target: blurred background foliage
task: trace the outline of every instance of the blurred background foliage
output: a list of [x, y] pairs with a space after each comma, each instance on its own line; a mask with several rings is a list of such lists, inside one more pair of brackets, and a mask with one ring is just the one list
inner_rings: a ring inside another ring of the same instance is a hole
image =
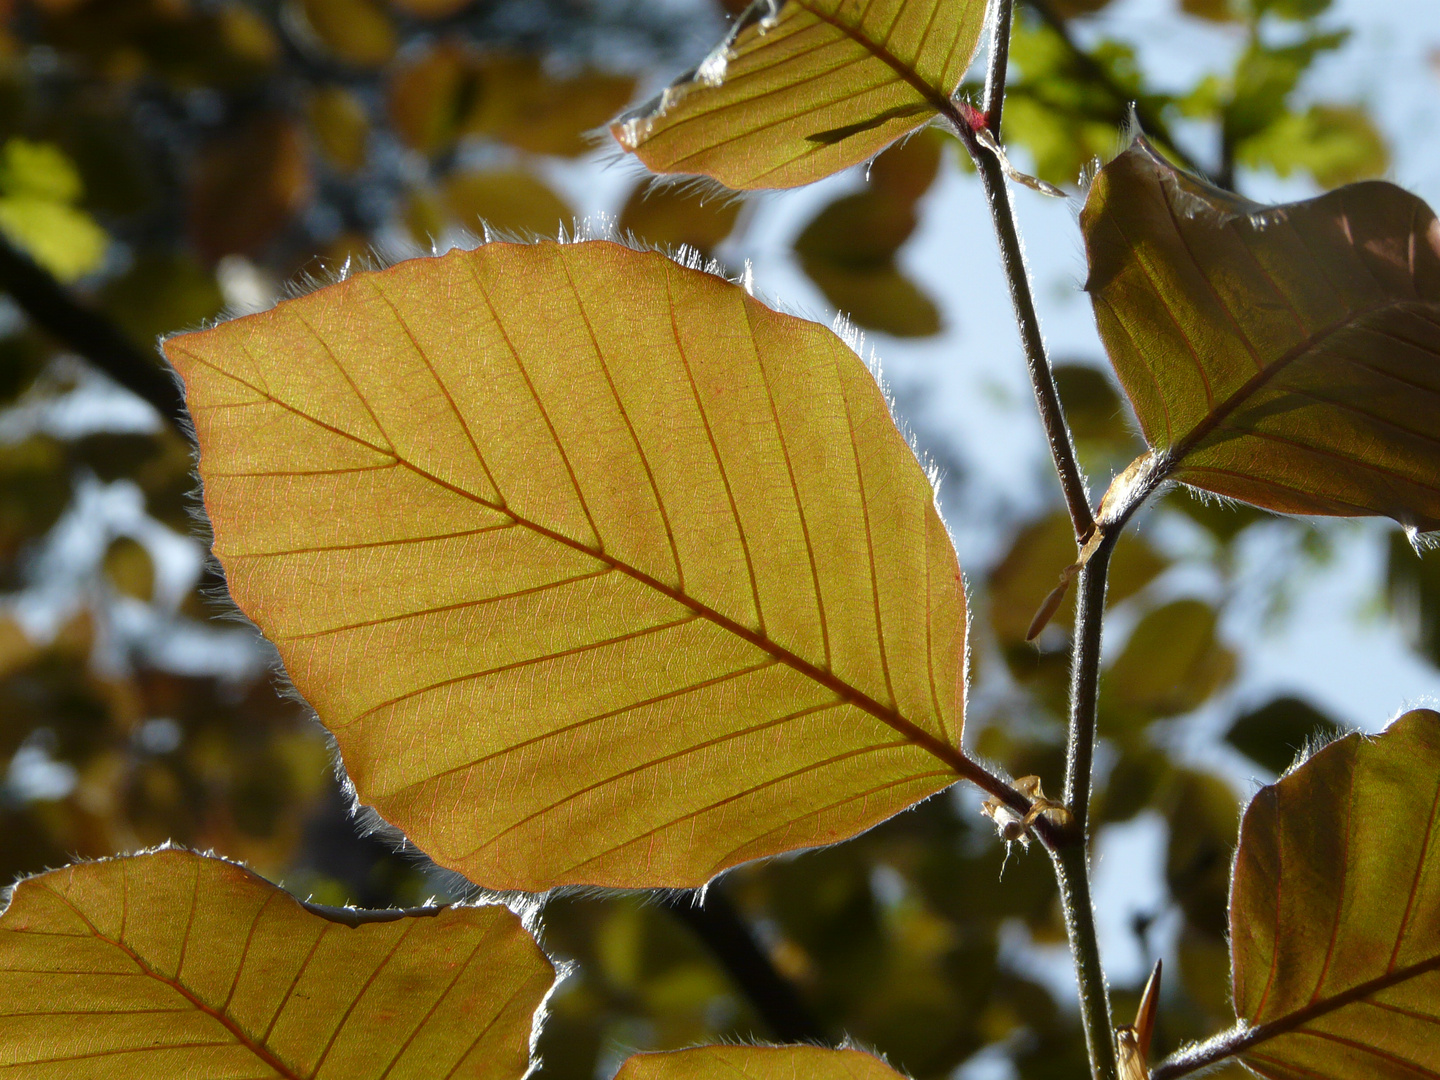
[[[571, 195], [609, 154], [591, 133], [635, 96], [696, 60], [742, 4], [702, 0], [4, 0], [0, 10], [0, 288], [10, 293], [31, 259], [152, 363], [156, 335], [270, 304], [289, 281], [326, 278], [354, 259], [402, 257], [484, 232], [551, 235], [573, 224]], [[324, 903], [413, 904], [457, 888], [414, 855], [354, 828], [320, 727], [276, 689], [270, 648], [233, 619], [193, 521], [190, 446], [174, 426], [86, 363], [105, 347], [61, 319], [48, 334], [22, 303], [3, 302], [0, 322], [0, 879], [169, 839], [248, 861], [260, 872]], [[1065, 984], [1059, 904], [1042, 854], [1003, 851], [969, 792], [940, 796], [846, 845], [737, 870], [715, 889], [794, 992], [802, 1027], [876, 1047], [915, 1079], [1083, 1076], [1084, 1042]], [[1185, 524], [1188, 555], [1168, 556], [1142, 531], [1121, 541], [1110, 587], [1119, 630], [1103, 689], [1098, 823], [1163, 823], [1165, 899], [1134, 916], [1132, 932], [1145, 959], [1169, 951], [1160, 1051], [1230, 1023], [1224, 905], [1242, 775], [1271, 778], [1308, 742], [1346, 724], [1291, 696], [1228, 717], [1219, 730], [1231, 773], [1204, 772], [1174, 749], [1178, 719], [1221, 701], [1242, 660], [1216, 627], [1234, 590], [1235, 546], [1253, 529], [1289, 530], [1290, 567], [1330, 557], [1323, 531], [1171, 495], [1157, 518]], [[1321, 188], [1385, 172], [1388, 149], [1365, 110], [1345, 101], [1296, 104], [1295, 90], [1314, 59], [1345, 41], [1322, 0], [1180, 0], [1172, 17], [1226, 23], [1243, 42], [1233, 68], [1176, 94], [1147, 86], [1128, 44], [1104, 39], [1081, 50], [1074, 31], [1107, 0], [1054, 0], [1024, 7], [1016, 28], [1006, 139], [1042, 178], [1073, 187], [1086, 162], [1113, 149], [1132, 108], [1151, 135], [1178, 152], [1172, 127], [1207, 134], [1216, 156], [1193, 164], [1230, 186], [1240, 168], [1306, 177]], [[546, 904], [548, 946], [581, 964], [556, 996], [542, 1045], [546, 1078], [606, 1078], [631, 1050], [773, 1034], [773, 1025], [691, 923], [652, 898], [564, 895]], [[1003, 768], [1060, 784], [1071, 609], [1064, 607], [1033, 646], [1024, 631], [1074, 549], [1060, 512], [1002, 514], [1005, 548], [989, 573], [974, 574], [972, 745]], [[807, 218], [793, 238], [793, 263], [859, 326], [896, 338], [935, 336], [954, 315], [907, 275], [897, 255], [918, 229], [936, 178], [965, 167], [951, 139], [928, 130], [878, 158], [864, 178]], [[655, 246], [688, 247], [737, 270], [753, 243], [751, 205], [695, 186], [653, 187], [637, 176], [613, 213], [619, 229]], [[1127, 409], [1096, 357], [1078, 357], [1056, 371], [1088, 472], [1105, 478], [1140, 450]], [[1420, 654], [1440, 665], [1440, 557], [1417, 558], [1396, 534], [1386, 596]], [[1179, 561], [1202, 565], [1222, 586], [1206, 600], [1169, 586]], [[1139, 987], [1116, 987], [1122, 1016]]]

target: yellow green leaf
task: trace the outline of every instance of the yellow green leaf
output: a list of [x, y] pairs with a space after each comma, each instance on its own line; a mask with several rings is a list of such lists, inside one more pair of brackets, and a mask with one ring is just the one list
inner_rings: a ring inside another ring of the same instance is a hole
[[1235, 153], [1239, 162], [1250, 167], [1269, 167], [1281, 176], [1288, 176], [1297, 168], [1307, 170], [1322, 187], [1331, 187], [1383, 175], [1389, 166], [1389, 151], [1385, 140], [1366, 111], [1355, 107], [1316, 104], [1302, 113], [1287, 113], [1260, 133], [1242, 142]]
[[373, 272], [166, 345], [196, 421], [207, 509], [233, 598], [278, 646], [292, 680], [333, 732], [359, 796], [439, 862], [491, 887], [542, 889], [566, 882], [618, 886], [695, 886], [737, 862], [851, 836], [975, 769], [961, 750], [965, 594], [930, 485], [861, 361], [828, 329], [766, 309], [735, 284], [610, 242], [487, 246]]
[[1429, 1076], [1440, 1070], [1440, 1021], [1434, 1006], [1440, 999], [1440, 862], [1433, 853], [1440, 840], [1440, 713], [1418, 709], [1399, 718], [1380, 736], [1347, 735], [1256, 796], [1244, 816], [1234, 874], [1230, 916], [1235, 1008], [1246, 1026], [1233, 1040], [1242, 1061], [1266, 1078], [1322, 1080]]
[[34, 1079], [104, 1075], [118, 1080], [172, 1076], [353, 1080], [452, 1077], [516, 1080], [527, 1074], [533, 1016], [553, 982], [554, 970], [516, 916], [501, 906], [372, 911], [307, 906], [237, 864], [176, 849], [71, 866], [32, 877], [15, 886], [0, 924], [0, 1067]]
[[87, 212], [66, 204], [28, 195], [0, 196], [0, 228], [11, 241], [62, 282], [71, 282], [98, 268], [103, 260], [109, 237]]
[[876, 0], [862, 5], [843, 0], [756, 0], [736, 22], [727, 39], [700, 65], [651, 101], [617, 119], [611, 133], [654, 172], [707, 175], [734, 189], [787, 188], [813, 182], [874, 155], [895, 140], [941, 114], [954, 114], [951, 100], [975, 52], [986, 13], [984, 0]]
[[1140, 141], [1099, 172], [1081, 217], [1090, 261], [1089, 283], [1101, 336], [1152, 450], [1146, 482], [1173, 479], [1279, 512], [1336, 515], [1386, 515], [1421, 530], [1440, 527], [1440, 227], [1424, 202], [1392, 185], [1376, 182], [1353, 185], [1311, 200], [1277, 207], [1258, 206], [1176, 170]]
[[10, 138], [0, 153], [0, 187], [10, 196], [27, 196], [58, 203], [73, 203], [83, 195], [82, 179], [74, 164], [59, 147], [49, 143], [32, 142], [22, 138]]
[[857, 1049], [830, 1049], [812, 1046], [741, 1046], [716, 1045], [663, 1053], [638, 1054], [626, 1060], [615, 1080], [711, 1080], [727, 1076], [735, 1080], [795, 1080], [798, 1076], [810, 1080], [902, 1080], [898, 1073], [878, 1057]]

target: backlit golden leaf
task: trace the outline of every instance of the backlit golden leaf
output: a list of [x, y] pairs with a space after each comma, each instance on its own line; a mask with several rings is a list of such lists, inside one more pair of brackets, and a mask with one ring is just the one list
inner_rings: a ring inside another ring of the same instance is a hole
[[1241, 1059], [1262, 1076], [1278, 1080], [1410, 1080], [1440, 1071], [1440, 880], [1440, 713], [1419, 709], [1396, 720], [1378, 737], [1347, 735], [1256, 796], [1243, 819], [1231, 898], [1230, 922], [1236, 1010], [1247, 1026], [1240, 1038]]
[[1279, 512], [1336, 515], [1386, 515], [1423, 531], [1440, 527], [1440, 226], [1424, 202], [1392, 185], [1367, 181], [1310, 200], [1271, 208], [1253, 204], [1173, 169], [1141, 140], [1099, 172], [1082, 216], [1090, 263], [1089, 285], [1102, 337], [1154, 455], [1150, 479], [1170, 478]]
[[278, 646], [290, 676], [335, 735], [359, 797], [440, 862], [490, 887], [541, 889], [563, 884], [695, 886], [740, 861], [846, 838], [947, 785], [972, 766], [961, 750], [965, 601], [954, 553], [928, 483], [864, 364], [828, 329], [769, 310], [730, 282], [610, 242], [488, 246], [394, 266], [166, 344], [197, 423], [206, 503], [233, 597]]
[[810, 1080], [901, 1080], [900, 1074], [874, 1055], [855, 1049], [830, 1049], [806, 1045], [784, 1046], [747, 1046], [714, 1045], [665, 1053], [638, 1054], [625, 1061], [615, 1080], [714, 1080], [719, 1077], [729, 1077], [733, 1080], [795, 1080], [798, 1076]]
[[292, 1080], [430, 1080], [439, 1076], [518, 1080], [527, 1073], [533, 1016], [553, 982], [554, 970], [516, 916], [501, 906], [371, 912], [308, 906], [236, 864], [176, 848], [54, 870], [19, 882], [0, 920], [0, 1069], [28, 1078], [131, 1077], [277, 1078]]
[[787, 188], [813, 182], [874, 155], [896, 139], [942, 113], [954, 112], [950, 101], [975, 53], [987, 8], [983, 0], [874, 0], [860, 5], [849, 0], [757, 0], [737, 20], [729, 36], [697, 69], [681, 77], [658, 97], [619, 118], [611, 127], [616, 139], [655, 172], [707, 175], [734, 189]]

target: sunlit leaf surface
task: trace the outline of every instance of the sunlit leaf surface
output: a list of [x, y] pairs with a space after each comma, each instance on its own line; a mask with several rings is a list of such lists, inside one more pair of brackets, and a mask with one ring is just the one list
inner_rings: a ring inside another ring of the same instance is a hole
[[517, 1080], [527, 1072], [533, 1014], [552, 984], [554, 970], [516, 916], [502, 906], [379, 912], [310, 908], [237, 864], [173, 849], [68, 867], [21, 881], [0, 921], [0, 1069], [23, 1077], [177, 1077], [345, 1080], [457, 1077]]
[[733, 1080], [794, 1080], [797, 1076], [811, 1080], [899, 1080], [900, 1074], [874, 1055], [855, 1049], [835, 1050], [812, 1046], [759, 1047], [755, 1046], [707, 1046], [681, 1051], [635, 1055], [626, 1061], [617, 1076], [617, 1080], [712, 1080], [719, 1077], [729, 1077]]
[[539, 889], [566, 882], [623, 886], [696, 885], [739, 861], [848, 837], [955, 780], [962, 726], [964, 598], [954, 554], [928, 483], [862, 362], [828, 329], [765, 309], [737, 286], [653, 254], [600, 243], [497, 245], [402, 264], [167, 344], [197, 422], [206, 502], [233, 597], [279, 647], [292, 679], [335, 734], [359, 795], [433, 857], [488, 886]]
[[1392, 185], [1369, 181], [1312, 200], [1270, 208], [1249, 203], [1173, 169], [1140, 141], [1099, 172], [1082, 216], [1090, 262], [1089, 282], [1101, 335], [1164, 475], [1279, 512], [1339, 515], [1383, 514], [1421, 530], [1440, 527], [1440, 227], [1424, 202]]
[[1440, 1068], [1440, 861], [1440, 713], [1419, 709], [1400, 718], [1376, 739], [1352, 734], [1326, 748], [1276, 784], [1260, 790], [1244, 817], [1231, 901], [1235, 1009], [1250, 1027], [1243, 1060], [1261, 1075], [1279, 1080], [1382, 1080], [1434, 1076]]
[[949, 103], [976, 50], [987, 6], [982, 0], [873, 0], [862, 5], [846, 0], [757, 0], [737, 21], [728, 38], [704, 62], [651, 101], [620, 118], [611, 128], [617, 140], [655, 172], [708, 175], [732, 188], [789, 188], [812, 182], [872, 156], [894, 140], [953, 107]]

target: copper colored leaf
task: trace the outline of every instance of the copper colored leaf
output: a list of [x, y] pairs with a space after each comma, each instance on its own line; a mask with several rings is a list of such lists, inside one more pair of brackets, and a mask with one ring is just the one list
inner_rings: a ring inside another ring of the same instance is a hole
[[188, 208], [188, 224], [191, 239], [204, 260], [213, 261], [228, 253], [257, 254], [273, 240], [309, 198], [310, 178], [305, 136], [299, 126], [286, 117], [274, 113], [257, 115], [237, 130], [216, 138], [198, 157]]
[[362, 275], [265, 312], [167, 342], [196, 420], [207, 509], [233, 597], [278, 646], [291, 678], [334, 733], [359, 795], [433, 857], [486, 886], [540, 889], [567, 882], [620, 886], [692, 886], [743, 860], [846, 838], [945, 786], [971, 765], [961, 752], [965, 596], [931, 488], [862, 362], [828, 329], [768, 310], [732, 283], [614, 243], [489, 245]]
[[976, 50], [987, 7], [983, 0], [876, 0], [862, 5], [845, 0], [756, 0], [736, 22], [729, 36], [698, 68], [679, 79], [656, 98], [618, 119], [611, 129], [618, 141], [655, 172], [707, 175], [732, 188], [789, 188], [815, 181], [869, 157], [939, 114], [955, 112], [950, 102]]
[[1440, 862], [1434, 855], [1440, 839], [1440, 713], [1421, 709], [1400, 717], [1379, 737], [1346, 736], [1255, 797], [1244, 817], [1234, 874], [1230, 918], [1236, 1009], [1247, 1027], [1238, 1037], [1242, 1060], [1262, 1076], [1281, 1080], [1380, 1080], [1433, 1076], [1440, 1068]]
[[810, 1080], [901, 1080], [900, 1074], [874, 1055], [855, 1049], [836, 1050], [813, 1046], [739, 1046], [717, 1045], [665, 1053], [638, 1054], [626, 1060], [615, 1080], [711, 1080], [727, 1076], [735, 1080], [795, 1080], [798, 1076]]
[[1099, 172], [1081, 218], [1090, 260], [1089, 282], [1101, 335], [1153, 452], [1151, 480], [1168, 477], [1279, 512], [1336, 515], [1385, 515], [1422, 530], [1440, 527], [1440, 226], [1423, 201], [1389, 184], [1368, 181], [1311, 200], [1277, 207], [1260, 207], [1175, 170], [1141, 140]]
[[451, 1077], [517, 1080], [528, 1072], [532, 1016], [553, 982], [553, 969], [516, 916], [501, 906], [374, 912], [309, 907], [235, 863], [174, 849], [67, 867], [23, 880], [14, 889], [0, 925], [0, 1068], [27, 1077], [176, 1077], [350, 1080]]

